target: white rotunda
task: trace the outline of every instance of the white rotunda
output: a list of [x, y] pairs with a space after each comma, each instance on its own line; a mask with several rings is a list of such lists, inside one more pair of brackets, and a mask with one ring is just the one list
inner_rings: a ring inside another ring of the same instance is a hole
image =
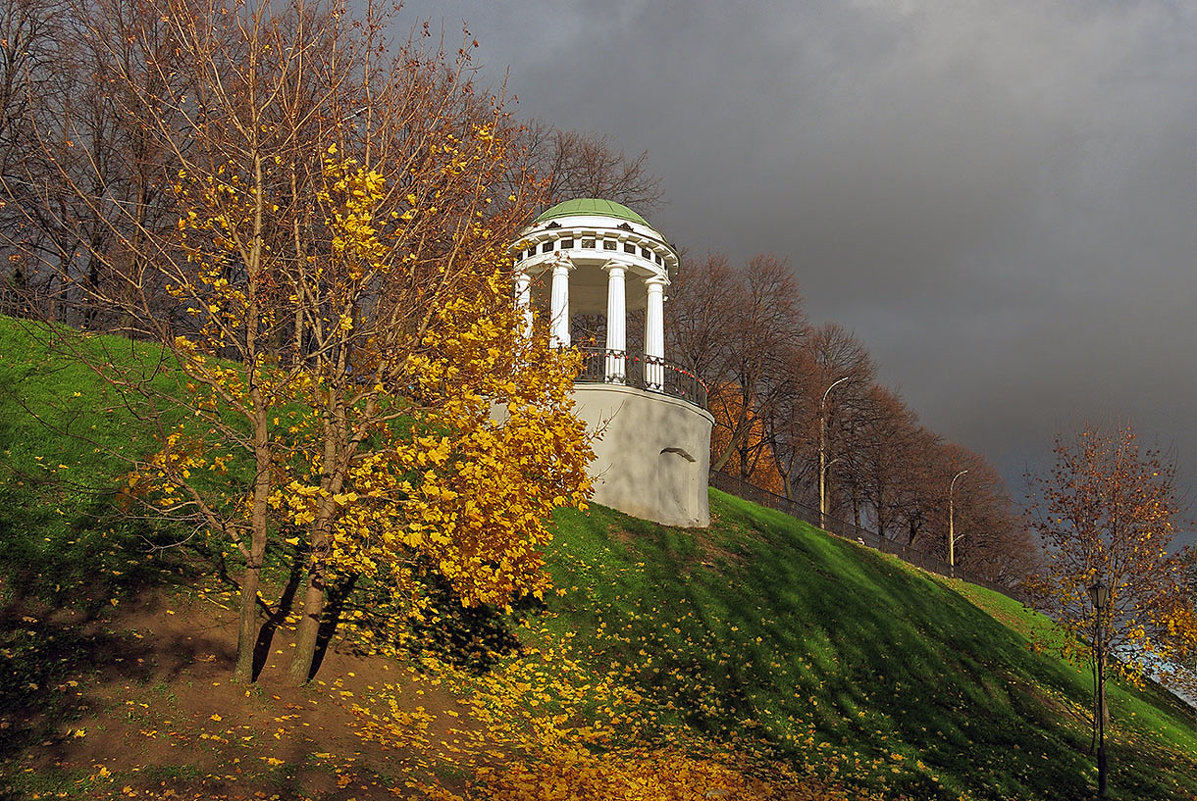
[[[591, 466], [596, 501], [635, 516], [670, 525], [706, 527], [709, 523], [707, 480], [712, 416], [705, 410], [706, 390], [698, 377], [666, 360], [663, 311], [667, 288], [680, 263], [676, 250], [642, 217], [621, 204], [601, 199], [575, 199], [550, 207], [523, 231], [514, 249], [516, 294], [531, 326], [534, 306], [542, 306], [546, 292], [551, 341], [558, 347], [572, 347], [570, 323], [575, 314], [605, 315], [606, 345], [581, 343], [585, 366], [575, 382], [576, 412], [600, 437], [594, 446], [596, 457]], [[644, 309], [643, 352], [628, 352], [627, 313]]]

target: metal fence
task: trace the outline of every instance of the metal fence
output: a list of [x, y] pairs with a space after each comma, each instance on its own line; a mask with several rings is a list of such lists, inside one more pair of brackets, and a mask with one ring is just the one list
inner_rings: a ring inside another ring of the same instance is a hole
[[707, 392], [705, 385], [695, 374], [681, 366], [662, 358], [582, 345], [580, 349], [583, 357], [583, 367], [575, 381], [579, 383], [598, 383], [619, 384], [661, 393], [685, 400], [699, 407], [706, 408]]
[[712, 473], [709, 483], [712, 487], [740, 498], [780, 511], [839, 537], [895, 556], [910, 564], [939, 575], [956, 578], [991, 589], [1021, 602], [1023, 598], [1017, 587], [999, 585], [974, 575], [958, 566], [953, 566], [938, 556], [882, 536], [874, 532], [828, 515], [824, 525], [818, 510], [762, 489], [745, 481], [723, 473]]

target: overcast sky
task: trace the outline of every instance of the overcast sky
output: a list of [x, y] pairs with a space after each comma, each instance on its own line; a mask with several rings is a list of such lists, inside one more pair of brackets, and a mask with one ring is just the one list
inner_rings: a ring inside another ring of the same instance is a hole
[[507, 74], [521, 113], [560, 127], [607, 133], [628, 153], [648, 149], [650, 168], [664, 180], [667, 204], [649, 215], [652, 224], [696, 259], [715, 249], [740, 262], [762, 251], [784, 256], [794, 268], [812, 322], [834, 321], [856, 332], [879, 363], [882, 382], [898, 390], [929, 428], [988, 457], [1021, 500], [1024, 470], [1046, 467], [1054, 434], [1090, 420], [1134, 423], [1144, 440], [1173, 450], [1188, 503], [1197, 484], [1197, 269], [1197, 5], [1185, 0], [806, 0], [731, 2], [700, 0], [607, 0], [603, 2], [423, 0], [406, 5], [403, 23], [429, 16], [455, 45], [464, 20], [481, 45], [479, 59], [488, 82]]

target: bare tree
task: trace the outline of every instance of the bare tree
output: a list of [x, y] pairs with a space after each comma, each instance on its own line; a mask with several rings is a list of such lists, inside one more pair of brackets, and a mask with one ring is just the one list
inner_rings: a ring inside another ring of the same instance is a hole
[[709, 384], [716, 385], [726, 380], [732, 345], [728, 330], [730, 318], [734, 310], [729, 300], [739, 293], [739, 275], [723, 254], [711, 254], [702, 262], [685, 263], [674, 278], [669, 290], [670, 299], [666, 309], [670, 317], [666, 330], [668, 338], [667, 351], [672, 359], [693, 371]]
[[733, 268], [722, 255], [714, 255], [688, 269], [671, 289], [672, 339], [669, 352], [708, 384], [710, 409], [716, 418], [712, 471], [722, 470], [733, 459], [742, 477], [748, 477], [761, 461], [761, 455], [768, 447], [764, 422], [789, 391], [790, 377], [788, 369], [807, 331], [796, 280], [786, 262], [772, 255], [758, 255], [742, 268]]
[[38, 146], [36, 133], [39, 126], [49, 126], [62, 117], [62, 103], [69, 94], [67, 85], [71, 77], [65, 3], [54, 0], [3, 0], [0, 4], [0, 256], [5, 260], [0, 286], [0, 310], [11, 315], [32, 312], [30, 292], [37, 284], [40, 255], [50, 248], [46, 236], [53, 231], [46, 224], [40, 199], [52, 166]]
[[[1029, 574], [1037, 554], [1029, 528], [1015, 507], [1000, 475], [981, 455], [954, 443], [941, 442], [928, 456], [921, 478], [925, 485], [912, 494], [912, 500], [917, 502], [919, 521], [917, 537], [922, 540], [924, 548], [931, 549], [946, 558], [953, 552], [955, 562], [973, 575], [996, 584], [1013, 587]], [[954, 536], [954, 548], [949, 547], [949, 533]]]
[[576, 198], [600, 198], [620, 203], [645, 214], [660, 205], [664, 194], [661, 179], [649, 172], [647, 150], [630, 157], [617, 147], [609, 135], [558, 129], [535, 119], [523, 126], [516, 141], [523, 149], [523, 158], [517, 165], [521, 181], [524, 173], [530, 174], [542, 184], [545, 203], [550, 204]]
[[811, 505], [817, 504], [820, 439], [825, 447], [828, 477], [835, 477], [830, 486], [846, 488], [843, 494], [851, 506], [853, 519], [859, 524], [861, 502], [858, 477], [861, 473], [857, 445], [868, 411], [868, 391], [874, 380], [875, 370], [867, 350], [855, 335], [836, 324], [830, 323], [811, 330], [799, 349], [792, 354], [787, 391], [782, 394], [767, 422], [769, 440], [789, 497], [797, 498], [803, 485]]
[[895, 525], [902, 516], [912, 521], [926, 512], [913, 496], [921, 484], [915, 474], [926, 468], [928, 451], [936, 445], [919, 425], [914, 414], [895, 393], [875, 384], [869, 391], [867, 413], [858, 439], [859, 465], [859, 484], [862, 497], [871, 509], [875, 528], [881, 536], [893, 538]]

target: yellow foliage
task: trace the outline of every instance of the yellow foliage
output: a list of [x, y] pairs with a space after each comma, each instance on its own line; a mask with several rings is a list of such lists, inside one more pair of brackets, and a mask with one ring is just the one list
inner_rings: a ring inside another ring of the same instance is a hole
[[[379, 170], [340, 156], [332, 146], [324, 150], [307, 256], [289, 260], [253, 242], [261, 185], [230, 162], [205, 179], [182, 176], [176, 190], [182, 209], [178, 222], [192, 274], [166, 288], [194, 319], [194, 334], [175, 337], [173, 350], [189, 380], [190, 405], [204, 419], [221, 419], [231, 410], [253, 431], [231, 438], [254, 457], [257, 479], [205, 497], [196, 489], [195, 471], [228, 472], [228, 456], [219, 448], [229, 429], [200, 430], [189, 420], [177, 425], [144, 471], [144, 491], [166, 512], [204, 506], [208, 528], [241, 544], [267, 528], [276, 542], [307, 548], [314, 575], [353, 574], [394, 590], [374, 622], [385, 627], [421, 614], [420, 582], [431, 573], [446, 581], [464, 606], [506, 606], [524, 594], [542, 595], [549, 585], [541, 552], [550, 536], [544, 522], [555, 506], [583, 506], [590, 490], [585, 468], [592, 457], [585, 428], [572, 412], [571, 385], [579, 367], [576, 353], [553, 351], [544, 332], [526, 337], [512, 294], [509, 256], [484, 219], [471, 213], [467, 223], [425, 221], [450, 199], [413, 193], [400, 197]], [[476, 125], [472, 135], [449, 135], [438, 147], [437, 179], [498, 169], [500, 152], [491, 127]], [[279, 320], [295, 319], [311, 335], [307, 353], [288, 362], [276, 351], [244, 349], [239, 363], [217, 359], [233, 343], [254, 343]], [[230, 281], [231, 267], [250, 262], [263, 290]], [[442, 226], [450, 226], [451, 248], [444, 254]], [[287, 285], [289, 294], [264, 289]]]
[[834, 796], [813, 782], [800, 780], [780, 767], [774, 769], [775, 775], [764, 779], [723, 759], [697, 757], [671, 748], [649, 749], [630, 749], [624, 752], [596, 754], [580, 748], [564, 748], [551, 751], [535, 762], [514, 762], [496, 771], [490, 781], [462, 795], [440, 788], [430, 791], [429, 796], [440, 801], [463, 801], [467, 799], [491, 799], [495, 801], [572, 801], [583, 798], [599, 801], [701, 801], [712, 798], [733, 798], [742, 801], [828, 801], [860, 797], [837, 792]]
[[[387, 364], [386, 386], [406, 388], [405, 396], [380, 396], [372, 419], [359, 413], [350, 436], [366, 440], [365, 446], [346, 454], [341, 485], [331, 488], [326, 467], [328, 381], [314, 381], [297, 396], [307, 410], [293, 426], [298, 456], [292, 463], [292, 480], [275, 492], [270, 502], [290, 528], [326, 525], [329, 538], [324, 556], [330, 569], [372, 577], [402, 589], [395, 598], [409, 602], [415, 563], [434, 565], [466, 605], [505, 606], [521, 594], [543, 592], [548, 583], [540, 551], [550, 537], [543, 523], [554, 506], [583, 504], [589, 490], [585, 469], [592, 455], [583, 426], [572, 413], [569, 391], [578, 368], [576, 355], [551, 351], [544, 337], [523, 338], [508, 276], [496, 258], [465, 293], [448, 293], [429, 298], [428, 325], [418, 344], [396, 358], [369, 343], [356, 342], [359, 364]], [[326, 158], [325, 173], [331, 182], [321, 198], [335, 207], [329, 216], [335, 251], [354, 263], [353, 274], [377, 274], [386, 270], [380, 260], [389, 250], [374, 220], [388, 189], [378, 174]]]
[[[1141, 448], [1131, 427], [1107, 431], [1088, 426], [1072, 441], [1057, 438], [1055, 449], [1057, 460], [1050, 473], [1034, 478], [1041, 497], [1031, 519], [1045, 545], [1046, 561], [1038, 574], [1029, 578], [1025, 585], [1037, 606], [1052, 616], [1070, 635], [1064, 651], [1074, 658], [1106, 656], [1108, 667], [1137, 683], [1146, 669], [1190, 660], [1197, 651], [1197, 637], [1182, 555], [1169, 553], [1179, 509], [1173, 468], [1157, 450]], [[1090, 589], [1100, 582], [1109, 592], [1100, 616], [1090, 596]]]
[[[411, 683], [384, 686], [355, 711], [361, 721], [359, 735], [396, 751], [421, 754], [427, 775], [413, 774], [411, 780], [430, 798], [440, 801], [573, 799], [665, 801], [719, 797], [758, 801], [789, 799], [809, 801], [865, 801], [875, 796], [830, 785], [756, 752], [751, 741], [722, 741], [704, 737], [681, 723], [663, 723], [651, 702], [627, 684], [626, 667], [614, 666], [599, 675], [575, 653], [572, 634], [557, 638], [542, 630], [524, 633], [527, 643], [519, 656], [504, 660], [480, 676], [427, 655], [417, 667], [409, 667]], [[410, 699], [419, 682], [430, 680], [441, 686], [457, 704], [436, 715], [421, 706], [412, 711]], [[470, 784], [461, 792], [439, 786], [435, 777], [437, 756], [466, 773]]]

